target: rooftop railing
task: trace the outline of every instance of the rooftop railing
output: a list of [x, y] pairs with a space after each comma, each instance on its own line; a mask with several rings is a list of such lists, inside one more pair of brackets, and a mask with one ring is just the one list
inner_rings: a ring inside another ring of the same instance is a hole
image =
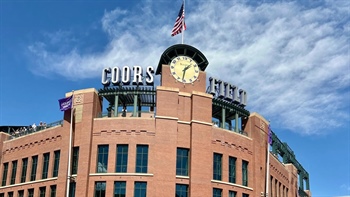
[[153, 118], [154, 116], [154, 111], [138, 111], [136, 116], [133, 116], [133, 112], [127, 112], [119, 111], [118, 114], [118, 116], [114, 116], [114, 113], [112, 112], [103, 112], [98, 114], [97, 117], [98, 118], [116, 117], [121, 117], [119, 118], [128, 117], [146, 117], [144, 116], [148, 117], [148, 115], [152, 115]]
[[39, 125], [35, 127], [31, 126], [23, 127], [19, 129], [13, 130], [13, 128], [11, 132], [10, 133], [12, 139], [20, 137], [31, 134], [36, 132], [43, 131], [43, 130], [57, 126], [62, 126], [63, 124], [63, 120], [58, 120], [60, 121], [55, 121], [55, 122], [44, 125]]
[[225, 126], [225, 128], [220, 127], [218, 122], [214, 121], [212, 122], [214, 127], [216, 127], [231, 131], [232, 132], [238, 133], [242, 135], [248, 136], [248, 133], [238, 128], [238, 132], [237, 132], [235, 127], [231, 126]]

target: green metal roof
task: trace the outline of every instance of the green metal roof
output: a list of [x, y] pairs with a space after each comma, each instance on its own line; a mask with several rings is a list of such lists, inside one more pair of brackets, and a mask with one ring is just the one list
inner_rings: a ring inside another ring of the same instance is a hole
[[172, 59], [180, 55], [182, 55], [190, 57], [194, 60], [195, 60], [201, 71], [205, 71], [205, 70], [209, 63], [203, 53], [194, 47], [189, 45], [183, 44], [176, 44], [166, 49], [161, 56], [160, 59], [156, 72], [156, 75], [161, 74], [161, 68], [163, 64], [164, 64], [168, 65]]
[[250, 113], [250, 112], [239, 105], [223, 100], [224, 99], [213, 98], [212, 109], [212, 117], [217, 118], [221, 120], [222, 118], [222, 108], [226, 109], [225, 115], [226, 113], [226, 118], [224, 119], [230, 120], [235, 119], [235, 114], [238, 113], [239, 117], [249, 117]]
[[294, 151], [290, 148], [286, 142], [281, 142], [280, 140], [275, 133], [271, 131], [272, 143], [272, 148], [273, 146], [272, 152], [280, 154], [283, 158], [283, 163], [290, 163], [294, 165], [297, 169], [299, 174], [299, 176], [302, 176], [304, 178], [309, 179], [309, 174], [297, 160], [295, 156]]
[[155, 106], [156, 98], [155, 99], [156, 93], [154, 87], [142, 87], [132, 86], [130, 87], [106, 87], [98, 90], [99, 94], [99, 96], [103, 96], [110, 104], [110, 105], [114, 105], [115, 101], [115, 96], [118, 95], [119, 97], [119, 103], [120, 103], [127, 106], [132, 106], [134, 103], [134, 95], [138, 95], [139, 102], [141, 103], [141, 106]]

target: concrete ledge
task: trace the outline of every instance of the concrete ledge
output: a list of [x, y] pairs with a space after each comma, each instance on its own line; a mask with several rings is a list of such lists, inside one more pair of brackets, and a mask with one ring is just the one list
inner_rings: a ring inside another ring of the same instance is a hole
[[195, 120], [191, 120], [192, 123], [196, 123], [210, 126], [213, 126], [213, 123], [211, 122], [206, 122]]
[[178, 120], [178, 117], [162, 116], [155, 116], [156, 119], [167, 119], [174, 120]]
[[152, 177], [153, 175], [154, 174], [146, 173], [90, 173], [89, 176], [147, 176]]
[[215, 183], [228, 185], [237, 187], [253, 191], [253, 188], [248, 187], [246, 186], [240, 185], [233, 183], [221, 181], [215, 180], [211, 180], [212, 183]]
[[59, 177], [54, 177], [52, 178], [43, 179], [39, 180], [33, 181], [21, 183], [13, 184], [0, 187], [0, 191], [2, 189], [4, 189], [12, 187], [23, 186], [25, 185], [38, 183], [50, 181], [59, 179], [57, 178]]
[[156, 89], [157, 91], [159, 91], [157, 90], [162, 91], [177, 92], [179, 92], [179, 88], [175, 88], [162, 86], [158, 86]]
[[179, 124], [186, 124], [190, 125], [191, 123], [192, 122], [184, 121], [178, 121]]
[[189, 179], [189, 176], [181, 176], [177, 175], [176, 178], [183, 179]]

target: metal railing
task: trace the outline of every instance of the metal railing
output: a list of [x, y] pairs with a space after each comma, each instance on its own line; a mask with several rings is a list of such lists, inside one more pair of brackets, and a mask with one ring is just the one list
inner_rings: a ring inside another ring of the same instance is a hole
[[[109, 111], [105, 112], [102, 112], [98, 114], [96, 118], [100, 118], [113, 117], [121, 117], [119, 118], [128, 117], [133, 117], [133, 113], [132, 111], [124, 113], [122, 112], [124, 111], [119, 111], [118, 114], [118, 116], [114, 116], [114, 113], [112, 112], [108, 112]], [[137, 116], [135, 117], [140, 117], [139, 114], [154, 114], [154, 111], [137, 111]]]
[[239, 133], [239, 134], [243, 135], [248, 136], [248, 133], [240, 129], [239, 128], [238, 132], [236, 132], [235, 128], [236, 130], [236, 128], [232, 126], [225, 126], [225, 128], [220, 127], [220, 123], [216, 121], [212, 121], [214, 127], [216, 127], [231, 131], [231, 132]]
[[21, 129], [13, 130], [10, 132], [11, 138], [12, 139], [20, 137], [31, 134], [36, 132], [43, 131], [43, 130], [57, 126], [62, 126], [63, 124], [63, 120], [58, 120], [60, 121], [55, 121], [55, 122], [44, 125], [39, 125], [35, 127], [30, 126], [19, 128]]

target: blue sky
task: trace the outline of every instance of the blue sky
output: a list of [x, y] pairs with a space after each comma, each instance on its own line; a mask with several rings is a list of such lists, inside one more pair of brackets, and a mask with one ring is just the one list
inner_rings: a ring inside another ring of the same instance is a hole
[[[186, 20], [185, 43], [194, 46], [203, 52], [209, 61], [207, 72], [209, 76], [219, 78], [243, 88], [248, 92], [248, 110], [262, 115], [271, 122], [271, 127], [281, 140], [287, 142], [294, 151], [298, 160], [310, 174], [310, 187], [314, 197], [350, 196], [350, 60], [349, 56], [350, 26], [350, 1], [342, 0], [259, 1], [233, 0], [214, 1], [208, 0], [186, 0]], [[0, 0], [0, 125], [27, 125], [44, 121], [48, 123], [62, 119], [63, 113], [59, 111], [57, 100], [72, 90], [87, 88], [101, 88], [101, 72], [104, 67], [141, 65], [156, 67], [163, 51], [170, 46], [181, 42], [181, 35], [170, 37], [171, 31], [182, 1], [152, 0], [79, 1], [39, 0], [32, 1]]]

